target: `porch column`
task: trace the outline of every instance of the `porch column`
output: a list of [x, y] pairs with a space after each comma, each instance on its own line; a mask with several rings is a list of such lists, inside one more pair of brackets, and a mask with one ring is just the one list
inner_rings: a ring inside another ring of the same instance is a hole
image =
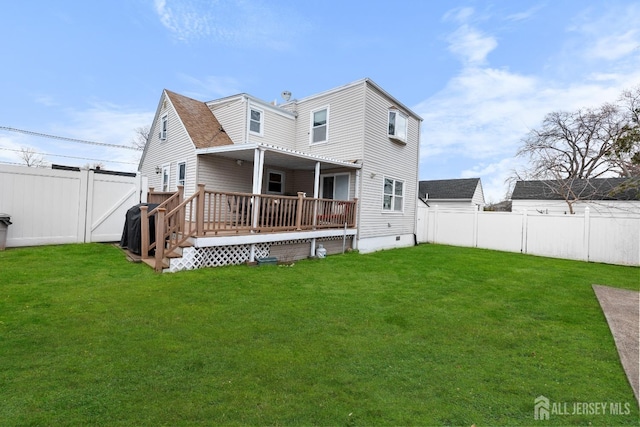
[[315, 166], [314, 187], [314, 198], [319, 198], [319, 194], [320, 174], [320, 166], [321, 166], [320, 162], [316, 162]]
[[[264, 163], [264, 149], [259, 147], [255, 149], [254, 156], [253, 185], [252, 192], [254, 195], [261, 194], [262, 188], [263, 173]], [[254, 196], [253, 200], [252, 209], [252, 228], [256, 229], [258, 225], [259, 213], [259, 207], [260, 201], [258, 197]]]

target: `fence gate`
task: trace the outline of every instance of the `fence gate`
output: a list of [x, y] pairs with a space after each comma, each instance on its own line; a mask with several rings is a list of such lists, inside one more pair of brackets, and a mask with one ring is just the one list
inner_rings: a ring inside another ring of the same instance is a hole
[[0, 213], [10, 214], [12, 223], [7, 230], [7, 247], [29, 246], [51, 244], [119, 241], [123, 230], [126, 211], [145, 197], [146, 179], [137, 175], [89, 170], [59, 170], [21, 166], [0, 165]]

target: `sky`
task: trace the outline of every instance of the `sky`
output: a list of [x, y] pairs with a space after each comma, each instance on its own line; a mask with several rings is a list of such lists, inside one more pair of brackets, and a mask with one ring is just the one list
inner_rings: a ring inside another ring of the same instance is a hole
[[[546, 113], [596, 107], [617, 100], [623, 90], [640, 86], [640, 5], [637, 1], [533, 0], [474, 1], [470, 0], [325, 1], [237, 0], [166, 0], [58, 1], [27, 0], [4, 2], [0, 22], [0, 163], [21, 163], [19, 153], [24, 147], [41, 154], [46, 162], [74, 166], [101, 164], [108, 170], [136, 171], [140, 153], [129, 148], [138, 128], [151, 125], [163, 88], [203, 101], [245, 92], [267, 101], [280, 100], [280, 93], [286, 89], [299, 99], [367, 77], [422, 117], [419, 179], [481, 178], [487, 202], [498, 202], [509, 196], [505, 180], [523, 161], [514, 156], [527, 133], [540, 125]], [[33, 133], [69, 138], [73, 140], [39, 136]]]

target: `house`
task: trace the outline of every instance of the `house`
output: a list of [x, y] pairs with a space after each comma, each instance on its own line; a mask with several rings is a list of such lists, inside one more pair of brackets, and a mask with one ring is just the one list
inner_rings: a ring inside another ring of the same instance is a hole
[[589, 207], [591, 213], [620, 216], [635, 215], [640, 214], [640, 191], [638, 187], [638, 179], [630, 180], [626, 178], [599, 178], [597, 179], [548, 180], [517, 181], [512, 192], [512, 212], [519, 212], [526, 211], [533, 214], [567, 214], [571, 212], [568, 204], [572, 205], [573, 213], [584, 213], [584, 208]]
[[[141, 174], [149, 178], [150, 200], [162, 201], [176, 193], [183, 204], [190, 198], [200, 198], [205, 207], [194, 204], [181, 214], [185, 227], [200, 221], [199, 229], [172, 234], [189, 235], [180, 261], [171, 259], [169, 270], [252, 261], [267, 257], [291, 260], [315, 255], [316, 248], [321, 244], [330, 253], [350, 248], [365, 252], [414, 244], [421, 118], [371, 80], [367, 78], [297, 100], [288, 92], [282, 92], [283, 104], [270, 103], [244, 93], [204, 102], [167, 90], [162, 93], [139, 166]], [[200, 212], [204, 218], [195, 218], [191, 211]]]
[[482, 186], [480, 178], [470, 178], [466, 179], [424, 180], [419, 182], [419, 198], [426, 206], [452, 210], [484, 210], [485, 202]]

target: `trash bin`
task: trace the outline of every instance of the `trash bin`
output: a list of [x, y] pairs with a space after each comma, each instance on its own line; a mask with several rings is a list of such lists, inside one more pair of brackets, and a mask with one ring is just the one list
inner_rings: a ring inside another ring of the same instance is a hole
[[10, 215], [2, 213], [0, 213], [0, 250], [4, 250], [6, 246], [6, 238], [8, 226], [12, 224], [10, 220], [11, 219]]

